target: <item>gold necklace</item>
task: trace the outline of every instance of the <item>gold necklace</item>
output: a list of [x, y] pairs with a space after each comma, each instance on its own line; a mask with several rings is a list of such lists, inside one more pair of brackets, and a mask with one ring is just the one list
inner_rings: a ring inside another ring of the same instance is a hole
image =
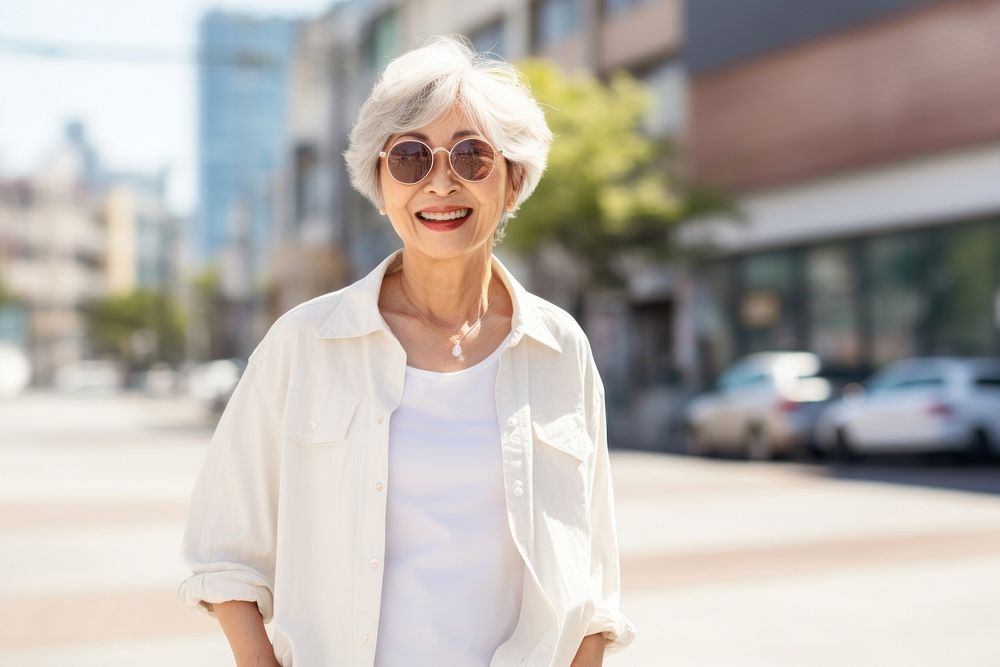
[[[451, 352], [454, 358], [463, 359], [461, 343], [468, 334], [478, 326], [489, 310], [495, 291], [495, 280], [491, 280], [491, 287], [486, 306], [482, 314], [469, 328], [463, 335], [455, 334], [449, 335], [448, 339], [453, 345]], [[403, 294], [406, 299], [418, 314], [431, 326], [441, 331], [441, 327], [429, 319], [415, 304], [408, 294], [405, 287], [401, 271], [400, 274], [400, 286]]]

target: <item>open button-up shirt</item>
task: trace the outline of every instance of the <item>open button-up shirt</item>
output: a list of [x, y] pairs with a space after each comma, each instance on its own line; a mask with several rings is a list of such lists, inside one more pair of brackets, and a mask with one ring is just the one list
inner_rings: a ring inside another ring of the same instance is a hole
[[[279, 318], [250, 357], [249, 364], [219, 422], [194, 488], [184, 541], [184, 556], [193, 573], [178, 590], [184, 602], [212, 615], [211, 604], [232, 600], [255, 601], [269, 629], [276, 656], [283, 667], [373, 666], [379, 619], [385, 540], [389, 421], [402, 396], [407, 355], [377, 309], [383, 276], [400, 254], [396, 251], [359, 282], [300, 305]], [[619, 609], [619, 559], [605, 423], [604, 390], [586, 337], [572, 316], [526, 291], [494, 256], [493, 269], [511, 294], [514, 306], [509, 345], [502, 351], [495, 388], [507, 513], [511, 537], [525, 564], [520, 617], [512, 635], [496, 651], [490, 667], [568, 667], [584, 636], [602, 632], [610, 641], [607, 652], [619, 651], [633, 640], [635, 629]]]

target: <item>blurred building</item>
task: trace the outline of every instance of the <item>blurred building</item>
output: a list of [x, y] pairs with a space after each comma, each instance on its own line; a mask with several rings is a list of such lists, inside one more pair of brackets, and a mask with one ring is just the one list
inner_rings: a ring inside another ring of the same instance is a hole
[[259, 298], [265, 287], [274, 235], [278, 177], [286, 138], [290, 63], [299, 26], [294, 20], [217, 11], [204, 14], [199, 27], [199, 53], [202, 66], [199, 72], [199, 209], [193, 234], [193, 263], [217, 265], [221, 278], [221, 288], [228, 301], [223, 318], [225, 355], [248, 355], [261, 327]]
[[687, 142], [694, 174], [734, 192], [745, 219], [736, 222], [716, 217], [689, 228], [684, 239], [692, 245], [710, 242], [714, 250], [702, 274], [696, 310], [696, 344], [707, 376], [744, 352], [769, 349], [815, 351], [831, 363], [864, 371], [900, 357], [931, 354], [1000, 355], [1000, 113], [1000, 2], [993, 0], [852, 0], [809, 4], [786, 0], [700, 0], [688, 4], [687, 55], [691, 109]]
[[60, 367], [93, 356], [87, 329], [86, 309], [93, 300], [112, 294], [123, 294], [138, 289], [156, 290], [178, 298], [179, 220], [168, 212], [164, 197], [165, 173], [110, 172], [101, 163], [80, 122], [68, 123], [63, 138], [47, 160], [30, 176], [0, 183], [0, 282], [9, 302], [0, 304], [0, 339], [24, 350], [31, 361], [34, 384], [49, 385]]
[[[305, 30], [296, 50], [289, 139], [284, 146], [282, 233], [290, 240], [279, 264], [289, 268], [274, 316], [327, 285], [357, 279], [398, 243], [389, 226], [349, 187], [341, 156], [358, 109], [386, 61], [437, 34], [464, 33], [476, 47], [514, 61], [529, 55], [546, 56], [570, 71], [584, 69], [603, 77], [625, 68], [649, 86], [656, 102], [645, 131], [679, 141], [689, 181], [717, 186], [732, 196], [739, 218], [709, 217], [684, 226], [678, 242], [702, 260], [694, 274], [675, 266], [634, 266], [626, 293], [589, 295], [586, 325], [608, 385], [652, 435], [660, 432], [670, 385], [702, 386], [738, 355], [764, 349], [815, 351], [830, 364], [861, 373], [898, 357], [931, 353], [998, 354], [1000, 309], [1000, 115], [987, 112], [1000, 102], [995, 72], [1000, 71], [1000, 0], [850, 0], [806, 5], [789, 0], [697, 0], [492, 0], [458, 4], [441, 0], [350, 0], [338, 3]], [[501, 246], [498, 252], [539, 293], [574, 311], [567, 279], [573, 272], [563, 256], [531, 264], [509, 256]], [[305, 250], [317, 243], [327, 247], [318, 254]]]
[[18, 315], [5, 315], [7, 336], [25, 347], [32, 366], [34, 383], [49, 383], [60, 366], [84, 358], [88, 353], [84, 307], [88, 301], [105, 293], [105, 230], [98, 215], [94, 186], [96, 175], [96, 161], [80, 125], [70, 125], [60, 146], [32, 176], [0, 184], [0, 274], [5, 287], [17, 304]]
[[343, 159], [337, 149], [340, 143], [332, 134], [340, 108], [340, 100], [334, 89], [334, 79], [343, 62], [335, 50], [335, 29], [329, 15], [303, 23], [289, 65], [287, 124], [282, 160], [284, 167], [279, 180], [275, 238], [271, 256], [272, 296], [271, 309], [275, 316], [319, 294], [333, 290], [345, 284], [347, 265], [344, 255], [349, 241], [343, 215], [335, 214], [334, 209], [341, 196], [339, 190]]
[[106, 255], [107, 289], [110, 294], [126, 293], [137, 289], [144, 289], [168, 292], [179, 299], [181, 248], [181, 220], [168, 211], [165, 198], [165, 186], [166, 174], [114, 173], [106, 177], [107, 184], [101, 196], [101, 211], [105, 225], [107, 238]]
[[199, 213], [195, 238], [197, 257], [202, 260], [216, 260], [230, 245], [246, 246], [253, 269], [260, 268], [261, 254], [270, 241], [273, 203], [273, 177], [279, 167], [286, 126], [288, 67], [297, 29], [296, 22], [280, 18], [264, 18], [243, 14], [213, 11], [202, 17], [199, 30], [199, 51], [202, 64], [199, 75]]
[[374, 82], [380, 67], [375, 63], [385, 63], [398, 49], [395, 5], [379, 0], [347, 0], [335, 4], [323, 15], [304, 23], [291, 61], [288, 130], [284, 147], [278, 229], [273, 259], [274, 286], [270, 317], [274, 318], [302, 301], [343, 286], [363, 275], [399, 243], [391, 228], [350, 185], [342, 154], [359, 109]]

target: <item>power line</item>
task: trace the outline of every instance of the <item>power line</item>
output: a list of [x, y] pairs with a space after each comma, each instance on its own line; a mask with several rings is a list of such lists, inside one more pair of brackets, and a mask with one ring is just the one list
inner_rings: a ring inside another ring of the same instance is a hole
[[287, 64], [269, 53], [249, 48], [242, 48], [229, 51], [198, 51], [190, 53], [174, 50], [105, 45], [60, 44], [0, 36], [0, 54], [4, 53], [52, 59], [133, 64], [188, 64], [200, 67], [230, 67], [259, 69], [282, 68]]

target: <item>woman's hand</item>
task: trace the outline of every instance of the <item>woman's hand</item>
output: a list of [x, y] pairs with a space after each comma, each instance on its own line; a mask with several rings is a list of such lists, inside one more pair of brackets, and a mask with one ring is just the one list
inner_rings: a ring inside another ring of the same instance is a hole
[[603, 659], [605, 647], [608, 642], [601, 633], [584, 637], [570, 667], [601, 667], [603, 664]]

